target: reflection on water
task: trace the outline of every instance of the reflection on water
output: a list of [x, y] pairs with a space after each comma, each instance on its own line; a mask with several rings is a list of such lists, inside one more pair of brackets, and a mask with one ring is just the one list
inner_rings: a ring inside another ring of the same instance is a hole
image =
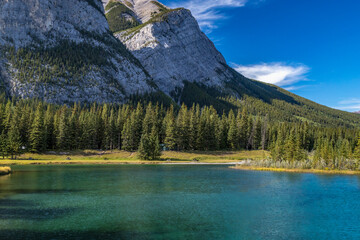
[[337, 176], [245, 171], [230, 169], [225, 166], [19, 166], [14, 169], [15, 173], [9, 176], [0, 177], [0, 239], [360, 239], [360, 207], [359, 176]]

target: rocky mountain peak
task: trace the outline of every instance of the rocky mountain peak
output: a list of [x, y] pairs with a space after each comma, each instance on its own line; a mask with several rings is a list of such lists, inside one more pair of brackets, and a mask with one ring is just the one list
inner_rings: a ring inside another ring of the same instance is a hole
[[0, 2], [0, 88], [9, 95], [24, 98], [39, 98], [51, 102], [59, 103], [76, 102], [124, 102], [129, 95], [154, 90], [155, 85], [146, 71], [139, 62], [109, 30], [109, 26], [104, 13], [104, 9], [101, 0], [7, 0]]

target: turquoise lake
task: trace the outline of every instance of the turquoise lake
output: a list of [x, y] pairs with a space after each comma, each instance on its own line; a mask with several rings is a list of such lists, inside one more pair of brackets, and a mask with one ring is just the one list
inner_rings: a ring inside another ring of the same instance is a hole
[[226, 166], [209, 165], [203, 166], [189, 166], [171, 165], [165, 166], [131, 165], [101, 166], [14, 166], [15, 174], [0, 177], [0, 239], [162, 239], [342, 239], [360, 239], [360, 176], [323, 175], [245, 171], [231, 169]]

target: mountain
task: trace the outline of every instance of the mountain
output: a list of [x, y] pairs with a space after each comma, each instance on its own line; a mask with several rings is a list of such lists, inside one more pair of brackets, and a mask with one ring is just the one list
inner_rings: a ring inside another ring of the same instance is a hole
[[124, 102], [127, 95], [149, 91], [155, 91], [157, 87], [150, 76], [135, 57], [125, 48], [121, 42], [114, 37], [110, 31], [101, 1], [97, 0], [9, 0], [0, 2], [0, 75], [1, 87], [8, 95], [23, 98], [40, 98], [49, 102], [60, 103], [80, 101], [81, 102]]
[[111, 102], [122, 103], [128, 101], [148, 100], [162, 102], [191, 105], [195, 103], [202, 105], [212, 105], [219, 111], [246, 107], [253, 115], [268, 116], [273, 121], [299, 122], [304, 121], [315, 124], [331, 126], [358, 126], [360, 122], [360, 115], [339, 111], [312, 102], [275, 86], [246, 78], [227, 65], [225, 59], [199, 27], [197, 22], [188, 9], [171, 9], [156, 0], [7, 0], [0, 3], [0, 89], [9, 96], [20, 98], [39, 98], [51, 103], [94, 102]]
[[[234, 72], [227, 64], [221, 53], [216, 49], [214, 45], [200, 29], [198, 23], [189, 10], [183, 9], [170, 9], [157, 1], [147, 0], [111, 0], [105, 4], [106, 15], [115, 36], [123, 42], [149, 73], [162, 91], [171, 96], [179, 102], [185, 101], [180, 97], [188, 86], [194, 83], [219, 90], [219, 92], [240, 97], [244, 88], [238, 89], [242, 84], [251, 83], [238, 73]], [[130, 24], [132, 28], [127, 28]]]
[[315, 103], [284, 90], [276, 86], [249, 79], [243, 76], [228, 66], [224, 58], [214, 45], [200, 29], [198, 23], [189, 10], [183, 9], [171, 9], [154, 0], [111, 0], [103, 2], [106, 11], [106, 15], [111, 30], [114, 34], [141, 63], [153, 78], [159, 89], [170, 96], [178, 103], [184, 103], [190, 106], [194, 103], [198, 103], [202, 105], [212, 105], [219, 110], [247, 107], [252, 114], [257, 115], [268, 116], [279, 121], [306, 121], [311, 123], [331, 126], [336, 125], [355, 126], [360, 123], [360, 117], [353, 114], [332, 109]]

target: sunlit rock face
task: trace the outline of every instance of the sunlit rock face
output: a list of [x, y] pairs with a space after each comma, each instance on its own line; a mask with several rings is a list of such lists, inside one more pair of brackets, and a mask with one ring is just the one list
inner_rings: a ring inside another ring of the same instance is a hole
[[129, 94], [153, 91], [155, 86], [152, 82], [151, 78], [139, 62], [112, 34], [109, 29], [102, 2], [98, 0], [1, 0], [0, 5], [0, 43], [1, 47], [0, 66], [0, 79], [2, 88], [10, 95], [22, 98], [40, 98], [50, 102], [63, 103], [80, 101], [85, 102], [123, 102]]

